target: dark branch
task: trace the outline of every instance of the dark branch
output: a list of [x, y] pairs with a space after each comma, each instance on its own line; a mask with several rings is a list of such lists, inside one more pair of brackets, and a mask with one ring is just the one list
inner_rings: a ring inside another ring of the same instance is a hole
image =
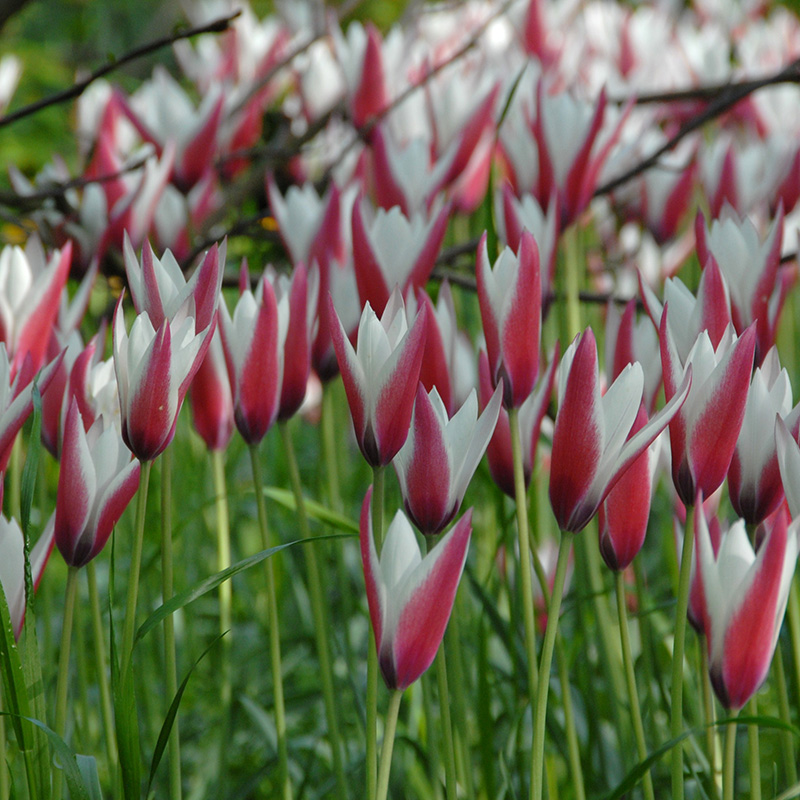
[[626, 172], [596, 189], [594, 195], [599, 196], [613, 191], [657, 164], [660, 157], [672, 149], [689, 134], [730, 109], [743, 99], [760, 88], [786, 82], [800, 82], [800, 59], [797, 59], [777, 73], [762, 79], [742, 82], [738, 84], [726, 84], [717, 95], [713, 97], [706, 108], [701, 112], [685, 122], [677, 133], [661, 146], [652, 154]]
[[154, 41], [137, 48], [98, 69], [87, 78], [64, 90], [15, 111], [0, 118], [0, 128], [33, 114], [50, 106], [63, 103], [80, 96], [90, 84], [128, 63], [163, 48], [171, 45], [180, 40], [204, 33], [221, 32], [227, 30], [230, 24], [241, 12], [237, 11], [233, 14], [204, 25], [181, 31]]

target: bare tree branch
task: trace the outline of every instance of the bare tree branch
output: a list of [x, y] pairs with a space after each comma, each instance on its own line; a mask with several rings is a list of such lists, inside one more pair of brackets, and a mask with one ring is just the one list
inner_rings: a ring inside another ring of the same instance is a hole
[[621, 175], [598, 187], [593, 196], [599, 196], [613, 191], [657, 164], [660, 157], [672, 149], [689, 134], [730, 109], [747, 96], [764, 87], [787, 82], [800, 82], [800, 59], [797, 59], [773, 75], [762, 79], [747, 81], [736, 84], [726, 84], [718, 88], [718, 93], [711, 98], [709, 104], [703, 111], [686, 121], [681, 127], [679, 131], [649, 156]]
[[202, 33], [221, 32], [227, 30], [231, 22], [242, 12], [238, 11], [233, 14], [204, 25], [181, 31], [146, 44], [135, 49], [98, 69], [87, 78], [66, 89], [17, 110], [0, 118], [0, 128], [22, 119], [50, 106], [63, 103], [80, 96], [90, 84], [128, 63], [179, 41]]

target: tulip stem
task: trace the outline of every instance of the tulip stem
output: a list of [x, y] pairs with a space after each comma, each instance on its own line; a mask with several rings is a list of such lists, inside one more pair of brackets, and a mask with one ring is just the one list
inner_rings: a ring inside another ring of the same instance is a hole
[[[648, 755], [642, 720], [630, 643], [623, 571], [614, 572], [615, 579], [617, 608], [619, 619], [620, 637], [631, 716], [638, 757], [641, 763]], [[654, 793], [651, 773], [648, 768], [643, 777], [642, 786], [645, 800], [654, 800]]]
[[[161, 456], [161, 529], [162, 593], [163, 602], [167, 602], [174, 594], [172, 537], [171, 470], [172, 463], [171, 448], [167, 447]], [[177, 694], [177, 662], [173, 614], [169, 614], [164, 619], [165, 685], [167, 697], [170, 703]], [[170, 796], [173, 800], [180, 800], [182, 796], [179, 721], [177, 713], [175, 714], [168, 744], [169, 756], [169, 774]]]
[[532, 562], [527, 511], [527, 497], [525, 484], [518, 408], [512, 408], [508, 410], [514, 475], [515, 494], [520, 560], [520, 571], [523, 617], [528, 668], [528, 688], [530, 701], [533, 708], [536, 701], [537, 694], [536, 689], [539, 677], [537, 671], [535, 621], [534, 602], [532, 586]]
[[731, 714], [731, 721], [727, 723], [723, 767], [723, 800], [734, 800], [735, 792], [735, 758], [737, 726], [736, 717], [739, 711], [733, 711]]
[[[62, 630], [59, 658], [58, 676], [57, 680], [55, 729], [57, 734], [64, 740], [66, 733], [67, 697], [68, 693], [70, 652], [77, 588], [78, 567], [68, 566]], [[53, 775], [53, 800], [60, 800], [62, 793], [63, 770], [56, 768]]]
[[565, 345], [575, 337], [581, 331], [580, 286], [580, 279], [579, 268], [581, 252], [580, 233], [579, 225], [575, 222], [564, 234], [563, 239], [565, 246], [565, 262], [564, 279], [565, 301], [566, 305], [565, 309], [567, 337]]
[[[436, 656], [437, 688], [438, 688], [441, 724], [444, 740], [445, 788], [447, 800], [457, 800], [457, 784], [455, 754], [455, 749], [450, 708], [450, 700], [448, 687], [447, 666], [444, 639], [438, 649]], [[428, 552], [432, 550], [434, 543], [433, 537], [426, 537], [426, 541]]]
[[111, 694], [108, 680], [106, 655], [103, 631], [102, 615], [97, 584], [95, 564], [93, 559], [86, 566], [86, 570], [93, 635], [95, 644], [96, 669], [101, 701], [101, 709], [110, 776], [114, 775], [117, 768], [117, 750]]
[[795, 575], [791, 582], [789, 598], [787, 606], [787, 614], [789, 625], [790, 640], [793, 660], [795, 685], [800, 688], [800, 591], [798, 591], [797, 577]]
[[128, 578], [126, 609], [122, 641], [120, 675], [123, 679], [131, 662], [134, 640], [139, 581], [142, 555], [149, 479], [152, 461], [141, 461], [140, 483], [137, 495], [135, 531], [133, 547]]
[[[686, 523], [681, 558], [673, 650], [671, 701], [671, 739], [677, 739], [683, 731], [683, 680], [685, 639], [690, 583], [691, 566], [694, 537], [693, 512], [691, 507], [686, 507]], [[683, 744], [676, 744], [672, 750], [671, 772], [672, 800], [683, 800], [684, 794], [683, 771]]]
[[[268, 620], [270, 652], [275, 710], [275, 719], [278, 748], [278, 769], [282, 800], [292, 800], [292, 790], [288, 766], [288, 751], [281, 658], [279, 622], [277, 606], [274, 570], [274, 562], [272, 558], [268, 558], [264, 561], [265, 569], [268, 610]], [[259, 525], [263, 550], [271, 547], [257, 443], [249, 445]]]
[[[377, 717], [378, 671], [377, 646], [373, 627], [370, 622], [370, 629], [367, 664], [366, 711], [366, 792], [367, 800], [372, 800], [376, 797], [378, 764], [377, 763]], [[376, 550], [380, 555], [383, 539], [383, 512], [385, 488], [385, 469], [376, 465], [373, 469], [372, 526]]]
[[538, 687], [535, 697], [535, 706], [532, 759], [531, 796], [534, 800], [541, 800], [543, 794], [545, 729], [550, 673], [566, 573], [572, 539], [570, 533], [562, 532], [560, 541], [554, 581], [538, 675]]
[[[779, 644], [776, 650], [773, 659], [779, 702], [779, 717], [786, 725], [791, 725], [791, 715], [786, 678], [781, 649]], [[797, 767], [795, 760], [793, 734], [788, 729], [781, 732], [781, 738], [786, 776], [786, 780], [789, 785], [795, 785], [798, 781]]]
[[716, 716], [713, 698], [713, 690], [711, 685], [708, 660], [708, 653], [704, 635], [699, 643], [700, 659], [700, 674], [702, 678], [702, 695], [704, 714], [704, 721], [706, 728], [706, 744], [711, 780], [710, 797], [715, 800], [719, 797], [718, 780], [719, 763], [717, 758], [718, 744], [717, 729], [715, 725]]
[[339, 484], [338, 467], [334, 421], [336, 410], [332, 384], [328, 384], [323, 391], [321, 417], [320, 421], [323, 453], [323, 458], [327, 480], [328, 501], [332, 510], [337, 511], [341, 510], [341, 496]]
[[[220, 698], [223, 718], [220, 730], [220, 760], [218, 774], [222, 786], [225, 779], [225, 767], [229, 742], [229, 735], [232, 693], [231, 663], [232, 643], [232, 581], [223, 581], [219, 587], [219, 630], [223, 637], [221, 643], [221, 665]], [[215, 449], [210, 451], [212, 464], [216, 519], [217, 551], [217, 569], [220, 573], [231, 565], [231, 551], [229, 514], [226, 484], [224, 450]]]
[[384, 737], [381, 753], [380, 768], [377, 780], [377, 800], [386, 800], [388, 794], [389, 778], [392, 756], [400, 705], [404, 690], [397, 689], [392, 692], [386, 717]]
[[[747, 725], [748, 735], [748, 750], [750, 766], [750, 794], [751, 800], [761, 800], [761, 774], [759, 732], [758, 724], [751, 723]], [[755, 693], [750, 699], [748, 705], [748, 714], [753, 717], [758, 717], [758, 705]]]
[[[338, 796], [341, 800], [345, 800], [347, 793], [336, 709], [335, 694], [328, 636], [330, 627], [326, 611], [326, 602], [322, 594], [323, 581], [317, 557], [317, 548], [313, 544], [304, 549], [307, 572], [307, 583], [314, 622], [316, 643], [320, 669], [320, 673]], [[283, 441], [297, 513], [297, 518], [301, 535], [306, 540], [311, 540], [312, 536], [308, 520], [297, 459], [292, 438], [287, 423], [281, 422], [278, 427]]]

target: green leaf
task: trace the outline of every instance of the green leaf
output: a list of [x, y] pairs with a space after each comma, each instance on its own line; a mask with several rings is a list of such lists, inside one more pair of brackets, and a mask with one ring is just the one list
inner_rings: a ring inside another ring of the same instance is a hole
[[23, 721], [30, 715], [28, 695], [20, 657], [16, 642], [4, 589], [0, 582], [0, 668], [2, 672], [3, 696], [5, 705], [9, 710], [19, 748], [24, 751], [32, 745], [32, 728]]
[[84, 786], [88, 794], [89, 800], [102, 800], [102, 792], [98, 775], [96, 759], [92, 756], [82, 755], [78, 754], [76, 757], [78, 768], [80, 772]]
[[132, 669], [129, 663], [114, 684], [115, 727], [117, 736], [119, 761], [122, 776], [124, 796], [128, 800], [138, 800], [141, 794], [141, 763], [138, 722]]
[[82, 774], [74, 751], [66, 744], [62, 738], [42, 722], [29, 717], [26, 721], [32, 724], [42, 731], [50, 741], [56, 759], [63, 772], [70, 794], [71, 800], [93, 800], [86, 788]]
[[28, 536], [28, 527], [32, 505], [41, 447], [42, 402], [37, 377], [33, 380], [32, 392], [33, 410], [32, 425], [25, 464], [22, 472], [20, 496], [20, 525], [27, 541]]
[[[346, 533], [357, 535], [359, 531], [359, 524], [350, 518], [338, 513], [315, 501], [308, 498], [304, 498], [305, 509], [308, 517], [328, 526]], [[292, 491], [276, 487], [265, 487], [264, 493], [267, 497], [292, 511], [296, 511], [296, 501]]]
[[342, 538], [343, 534], [331, 534], [315, 537], [311, 540], [297, 540], [264, 550], [236, 563], [222, 571], [212, 575], [186, 590], [175, 595], [168, 601], [155, 610], [138, 629], [135, 640], [137, 642], [169, 615], [189, 604], [200, 597], [217, 588], [220, 584], [238, 574], [258, 564], [278, 552], [298, 544]]
[[[26, 619], [19, 645], [24, 678], [28, 696], [29, 714], [32, 718], [47, 721], [47, 701], [45, 695], [40, 653], [36, 631], [36, 621], [33, 607], [29, 597]], [[25, 757], [29, 760], [29, 773], [38, 791], [38, 797], [45, 797], [49, 794], [50, 778], [50, 753], [46, 735], [40, 728], [32, 728], [32, 738], [30, 751], [26, 751]]]
[[215, 637], [190, 668], [180, 685], [171, 704], [158, 737], [151, 764], [147, 788], [145, 795], [149, 795], [153, 780], [168, 743], [169, 738], [180, 703], [189, 680], [194, 670], [207, 654], [225, 634], [224, 633]]

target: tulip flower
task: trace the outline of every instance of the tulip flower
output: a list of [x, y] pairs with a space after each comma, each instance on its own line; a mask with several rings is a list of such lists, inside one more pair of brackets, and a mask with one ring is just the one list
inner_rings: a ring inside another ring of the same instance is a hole
[[368, 303], [362, 312], [355, 350], [350, 342], [330, 301], [330, 317], [336, 321], [332, 326], [332, 337], [349, 404], [357, 442], [367, 462], [373, 467], [387, 465], [401, 448], [408, 435], [426, 335], [427, 309], [423, 304], [410, 330], [407, 323], [404, 305], [399, 290], [394, 289], [380, 320]]
[[211, 343], [201, 364], [196, 373], [192, 382], [189, 395], [193, 420], [195, 428], [210, 450], [224, 451], [230, 441], [234, 428], [233, 400], [221, 338], [221, 328], [216, 326]]
[[703, 601], [702, 605], [709, 656], [709, 667], [712, 684], [721, 703], [728, 709], [738, 710], [744, 705], [765, 680], [772, 660], [798, 555], [798, 521], [789, 525], [785, 511], [779, 511], [772, 519], [765, 536], [755, 553], [748, 537], [744, 521], [739, 519], [723, 537], [718, 552], [715, 557], [705, 517], [698, 505], [695, 511], [696, 538], [695, 554]]
[[730, 288], [733, 324], [740, 335], [750, 323], [756, 322], [757, 338], [757, 364], [761, 362], [775, 341], [779, 313], [783, 305], [788, 286], [785, 282], [778, 280], [783, 230], [783, 211], [781, 207], [762, 242], [750, 218], [740, 216], [727, 204], [722, 210], [722, 218], [714, 220], [708, 230], [703, 213], [698, 214], [695, 225], [698, 255], [702, 266], [711, 258], [715, 259]]
[[787, 503], [793, 520], [800, 517], [800, 447], [795, 437], [790, 431], [781, 416], [775, 416], [774, 431], [780, 474]]
[[562, 360], [559, 393], [560, 400], [553, 438], [549, 495], [552, 507], [561, 530], [575, 532], [581, 530], [594, 515], [613, 486], [675, 416], [686, 398], [692, 383], [690, 370], [684, 374], [680, 385], [663, 408], [633, 436], [628, 437], [639, 412], [643, 391], [643, 372], [638, 362], [627, 366], [601, 397], [595, 338], [592, 329], [588, 328], [575, 339]]
[[[519, 421], [523, 467], [523, 476], [526, 488], [530, 482], [542, 424], [551, 400], [559, 356], [559, 346], [557, 342], [548, 367], [540, 378], [534, 390], [519, 408]], [[500, 489], [510, 497], [515, 499], [515, 489], [510, 426], [508, 410], [501, 408], [497, 423], [486, 452], [491, 476]], [[488, 361], [485, 351], [481, 351], [479, 358], [479, 397], [482, 407], [487, 406], [493, 390]]]
[[485, 451], [494, 430], [500, 409], [502, 387], [498, 388], [482, 413], [478, 416], [478, 401], [474, 390], [459, 410], [450, 418], [436, 387], [428, 393], [421, 382], [418, 387], [409, 436], [395, 458], [394, 462], [406, 511], [413, 522], [424, 534], [431, 535], [441, 532], [458, 512], [468, 485]]
[[68, 566], [82, 567], [100, 553], [121, 514], [135, 494], [139, 484], [140, 462], [132, 459], [116, 427], [100, 415], [86, 432], [77, 402], [74, 397], [70, 403], [65, 425], [56, 507], [55, 528], [55, 541]]
[[407, 217], [398, 206], [386, 211], [380, 207], [372, 214], [364, 198], [354, 204], [352, 219], [353, 258], [359, 295], [363, 307], [368, 301], [377, 314], [382, 314], [393, 288], [398, 285], [404, 295], [409, 287], [424, 287], [432, 270], [446, 230], [449, 212], [446, 206], [428, 216], [418, 212]]
[[456, 524], [423, 559], [412, 527], [401, 511], [397, 512], [387, 532], [379, 558], [372, 533], [371, 502], [372, 488], [369, 488], [363, 504], [360, 520], [360, 543], [370, 617], [374, 631], [380, 669], [388, 688], [403, 690], [420, 677], [431, 665], [444, 635], [465, 563], [471, 532], [471, 510], [467, 511]]
[[144, 461], [152, 460], [168, 446], [174, 435], [177, 417], [190, 383], [204, 356], [210, 340], [210, 326], [198, 333], [195, 324], [193, 298], [189, 295], [171, 319], [164, 319], [156, 331], [146, 311], [138, 315], [128, 336], [125, 323], [121, 297], [117, 304], [113, 325], [114, 363], [119, 392], [123, 439], [135, 456]]
[[538, 374], [541, 319], [541, 291], [538, 248], [532, 235], [527, 232], [522, 233], [519, 249], [516, 255], [507, 247], [491, 267], [484, 232], [478, 247], [476, 270], [478, 296], [493, 386], [504, 383], [504, 407], [517, 409], [531, 393]]
[[[609, 492], [599, 509], [599, 541], [601, 555], [611, 570], [620, 571], [627, 568], [643, 545], [649, 521], [653, 474], [657, 459], [650, 446], [635, 459]], [[639, 432], [647, 422], [647, 414], [642, 404], [629, 434], [629, 438]]]
[[674, 326], [667, 320], [671, 308], [665, 307], [661, 322], [660, 343], [665, 395], [668, 401], [679, 393], [678, 385], [683, 386], [691, 365], [694, 377], [691, 391], [679, 413], [670, 424], [673, 481], [679, 497], [686, 506], [693, 505], [699, 490], [705, 497], [713, 493], [723, 481], [730, 465], [743, 420], [753, 362], [755, 343], [755, 330], [751, 325], [739, 339], [730, 324], [715, 349], [706, 331], [700, 333], [686, 358], [681, 358], [672, 332]]
[[289, 309], [288, 301], [279, 304], [272, 284], [265, 272], [261, 277], [254, 293], [250, 288], [246, 262], [242, 265], [240, 284], [241, 293], [232, 318], [223, 302], [220, 307], [221, 336], [234, 400], [234, 417], [237, 429], [248, 444], [255, 444], [261, 441], [277, 418], [282, 383], [283, 361], [283, 350], [288, 325]]
[[792, 410], [792, 391], [787, 371], [781, 368], [776, 347], [772, 347], [760, 367], [756, 368], [750, 384], [741, 427], [727, 475], [730, 500], [735, 512], [749, 524], [758, 524], [775, 511], [783, 498], [775, 437], [764, 434], [774, 427], [776, 416], [781, 418], [796, 435], [800, 424], [800, 404]]
[[[0, 514], [0, 580], [9, 610], [15, 638], [19, 639], [25, 618], [26, 602], [24, 538], [20, 525], [15, 519], [6, 517]], [[54, 544], [54, 524], [55, 514], [48, 522], [44, 530], [30, 551], [30, 566], [34, 589], [37, 589]]]
[[194, 299], [194, 312], [196, 333], [202, 332], [216, 321], [216, 313], [226, 255], [226, 241], [220, 246], [215, 244], [205, 255], [201, 263], [187, 281], [180, 266], [170, 250], [166, 250], [161, 259], [157, 259], [149, 243], [143, 245], [141, 265], [136, 257], [130, 240], [126, 234], [123, 247], [125, 266], [133, 302], [138, 313], [147, 312], [153, 326], [158, 328], [166, 318], [171, 318], [190, 296]]
[[25, 356], [30, 353], [34, 373], [42, 365], [51, 330], [59, 309], [59, 302], [71, 267], [72, 247], [70, 242], [60, 251], [54, 251], [48, 259], [38, 237], [31, 237], [24, 250], [17, 246], [7, 246], [0, 250], [0, 342], [4, 342], [11, 362], [11, 378], [15, 376]]

